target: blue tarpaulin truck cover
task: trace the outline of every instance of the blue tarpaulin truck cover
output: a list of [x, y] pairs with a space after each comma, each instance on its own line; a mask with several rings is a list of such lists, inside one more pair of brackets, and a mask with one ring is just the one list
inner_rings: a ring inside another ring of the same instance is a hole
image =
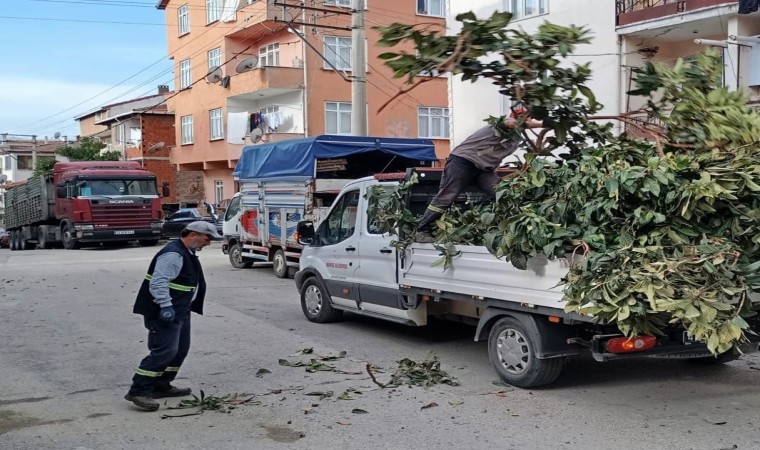
[[378, 151], [418, 161], [437, 161], [433, 141], [425, 139], [414, 139], [375, 137], [332, 135], [320, 135], [320, 136], [282, 141], [244, 147], [240, 158], [233, 173], [233, 177], [239, 180], [290, 179], [294, 180], [315, 177], [316, 160], [338, 158], [366, 152]]

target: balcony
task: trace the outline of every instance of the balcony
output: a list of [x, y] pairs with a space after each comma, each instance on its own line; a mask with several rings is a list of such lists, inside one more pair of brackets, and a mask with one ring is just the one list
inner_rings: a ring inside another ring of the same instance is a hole
[[234, 75], [230, 80], [229, 97], [241, 100], [258, 100], [262, 98], [302, 89], [303, 87], [303, 69], [298, 68], [269, 66], [255, 69]]
[[720, 6], [725, 5], [725, 6], [737, 4], [739, 0], [616, 0], [616, 26], [620, 27], [657, 19], [665, 18], [688, 12], [696, 11], [700, 9]]
[[235, 30], [225, 36], [232, 39], [244, 39], [250, 42], [254, 42], [268, 34], [287, 27], [283, 24], [275, 21], [283, 18], [283, 7], [270, 4], [270, 0], [252, 0], [250, 4], [246, 4], [242, 1], [243, 6], [236, 11], [235, 21], [229, 23], [235, 25]]

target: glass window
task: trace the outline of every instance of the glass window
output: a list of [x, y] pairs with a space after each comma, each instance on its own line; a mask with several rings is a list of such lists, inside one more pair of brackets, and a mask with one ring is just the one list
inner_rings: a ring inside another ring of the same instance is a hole
[[218, 108], [209, 111], [210, 135], [210, 139], [213, 140], [220, 139], [224, 138], [223, 125], [222, 109]]
[[417, 0], [417, 13], [423, 15], [428, 15], [432, 16], [445, 17], [446, 13], [446, 5], [445, 0]]
[[241, 199], [239, 196], [233, 198], [230, 202], [228, 207], [225, 213], [225, 220], [229, 220], [236, 216], [240, 210]]
[[[351, 37], [325, 36], [324, 47], [324, 53], [325, 57], [333, 66], [339, 70], [351, 70]], [[333, 69], [326, 62], [325, 64], [324, 69]]]
[[539, 15], [546, 14], [548, 11], [548, 0], [505, 0], [505, 10], [513, 14], [513, 19], [517, 20]]
[[216, 48], [208, 51], [208, 71], [210, 72], [212, 68], [220, 67], [222, 62], [221, 57], [221, 48]]
[[32, 162], [34, 158], [30, 155], [18, 155], [16, 158], [17, 170], [33, 170], [34, 168]]
[[190, 30], [189, 25], [189, 8], [187, 4], [186, 4], [179, 7], [177, 11], [178, 11], [178, 29], [179, 35], [183, 35], [189, 33]]
[[206, 0], [206, 5], [207, 23], [211, 23], [219, 20], [221, 12], [221, 4], [220, 0]]
[[424, 138], [432, 138], [447, 139], [450, 137], [449, 122], [449, 108], [425, 107], [420, 107], [418, 110], [419, 137]]
[[326, 119], [325, 130], [325, 134], [351, 134], [351, 120], [352, 104], [349, 102], [325, 102], [325, 121]]
[[192, 83], [191, 70], [191, 62], [189, 58], [180, 62], [180, 89], [185, 89], [190, 87]]
[[182, 144], [193, 144], [193, 118], [192, 114], [187, 116], [181, 116], [181, 138]]
[[353, 235], [355, 230], [357, 218], [357, 210], [360, 197], [359, 190], [348, 192], [341, 197], [335, 207], [329, 214], [327, 218], [320, 225], [318, 234], [319, 242], [323, 245], [330, 245], [338, 243]]
[[215, 204], [219, 205], [223, 199], [223, 180], [215, 180]]
[[279, 66], [279, 43], [273, 43], [259, 48], [259, 59], [260, 67], [273, 66]]
[[[368, 208], [368, 215], [367, 232], [370, 234], [383, 234], [379, 228], [378, 222], [373, 214], [370, 214], [370, 210]], [[394, 186], [381, 185], [382, 190], [379, 194], [379, 198], [380, 206], [384, 205], [394, 192]]]

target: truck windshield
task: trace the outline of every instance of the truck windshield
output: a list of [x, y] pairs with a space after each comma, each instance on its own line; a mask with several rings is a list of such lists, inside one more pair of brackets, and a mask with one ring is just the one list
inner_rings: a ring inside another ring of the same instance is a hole
[[155, 180], [151, 179], [89, 179], [85, 180], [81, 180], [77, 183], [78, 191], [78, 196], [86, 197], [89, 196], [157, 196]]

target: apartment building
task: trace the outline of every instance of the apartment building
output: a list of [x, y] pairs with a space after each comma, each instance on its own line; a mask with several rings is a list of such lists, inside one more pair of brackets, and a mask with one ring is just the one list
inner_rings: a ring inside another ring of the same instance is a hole
[[[350, 0], [161, 0], [157, 7], [166, 11], [169, 55], [175, 62], [175, 94], [168, 99], [169, 109], [175, 112], [176, 146], [170, 153], [179, 170], [203, 170], [205, 191], [214, 194], [206, 200], [216, 204], [235, 193], [232, 172], [244, 146], [252, 143], [251, 132], [265, 142], [325, 134], [351, 134], [351, 63]], [[366, 21], [368, 135], [435, 139], [439, 157], [445, 158], [449, 150], [449, 115], [446, 77], [440, 77], [403, 96], [378, 114], [379, 107], [402, 88], [402, 81], [395, 79], [378, 55], [389, 50], [375, 46], [379, 36], [373, 27], [395, 22], [422, 23], [445, 30], [445, 0], [367, 0]], [[282, 21], [283, 17], [292, 23], [295, 31]]]
[[[718, 49], [722, 53], [724, 65], [723, 79], [725, 86], [734, 89], [747, 89], [752, 96], [752, 103], [757, 103], [760, 98], [760, 31], [760, 12], [739, 15], [741, 1], [731, 0], [616, 0], [616, 28], [621, 41], [621, 47], [624, 85], [630, 81], [632, 68], [642, 65], [646, 60], [657, 61], [673, 64], [679, 57], [688, 60], [710, 47]], [[641, 105], [641, 99], [627, 96], [623, 90], [621, 97], [624, 111], [636, 111]]]
[[175, 121], [174, 114], [168, 110], [165, 100], [171, 95], [168, 86], [159, 86], [157, 94], [128, 100], [103, 106], [75, 118], [80, 124], [80, 133], [82, 137], [91, 138], [106, 145], [103, 151], [114, 151], [121, 154], [122, 159], [140, 162], [146, 169], [156, 174], [159, 187], [165, 185], [169, 186], [170, 195], [161, 199], [165, 205], [187, 200], [177, 197], [178, 188], [176, 167], [170, 160], [170, 151], [175, 145]]
[[[615, 28], [615, 2], [608, 0], [488, 0], [476, 2], [468, 0], [451, 0], [451, 5], [448, 17], [449, 33], [454, 34], [460, 30], [454, 16], [471, 10], [479, 17], [487, 17], [497, 10], [510, 12], [514, 15], [510, 26], [530, 32], [536, 31], [539, 25], [546, 21], [565, 26], [573, 25], [582, 26], [590, 30], [593, 39], [590, 44], [578, 46], [575, 53], [568, 59], [577, 64], [591, 63], [593, 77], [588, 85], [595, 93], [598, 101], [605, 106], [600, 114], [617, 114], [620, 110], [621, 73], [621, 63], [618, 40]], [[456, 145], [484, 124], [484, 120], [490, 116], [508, 115], [510, 111], [510, 99], [500, 94], [497, 87], [485, 79], [474, 83], [461, 81], [460, 77], [454, 77], [451, 82], [450, 97], [452, 132], [452, 145]]]

